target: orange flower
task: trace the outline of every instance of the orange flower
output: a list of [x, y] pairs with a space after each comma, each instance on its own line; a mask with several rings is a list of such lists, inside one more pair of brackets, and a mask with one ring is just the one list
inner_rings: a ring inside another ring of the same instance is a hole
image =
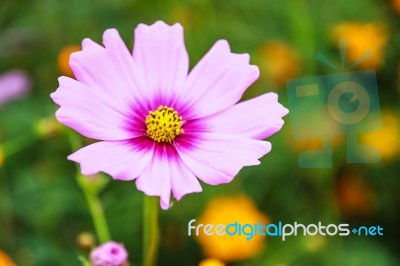
[[[382, 128], [381, 130], [365, 134], [361, 138], [361, 142], [364, 144], [370, 145], [378, 150], [383, 160], [389, 160], [395, 158], [400, 152], [400, 138], [399, 140], [400, 132], [400, 120], [398, 116], [394, 113], [389, 111], [382, 111]], [[368, 156], [368, 154], [365, 155]]]
[[[214, 199], [210, 202], [201, 216], [198, 220], [196, 224], [214, 224], [212, 225], [222, 224], [226, 225], [237, 222], [240, 224], [256, 224], [259, 222], [265, 226], [268, 222], [266, 215], [260, 212], [251, 200], [251, 199], [244, 195], [237, 196], [221, 197]], [[240, 235], [231, 236], [227, 234], [221, 235], [216, 234], [209, 236], [205, 235], [200, 229], [199, 233], [198, 240], [201, 245], [206, 256], [222, 260], [227, 262], [247, 259], [255, 256], [261, 252], [264, 246], [265, 237], [258, 234], [254, 236], [251, 240], [247, 240], [245, 235]]]
[[201, 261], [199, 265], [197, 266], [225, 266], [225, 264], [219, 260], [218, 259], [208, 258], [206, 259]]
[[383, 59], [383, 50], [388, 40], [388, 36], [385, 28], [381, 25], [374, 23], [367, 23], [348, 22], [337, 25], [333, 29], [333, 35], [334, 39], [337, 43], [341, 40], [347, 40], [347, 54], [352, 63], [360, 59], [367, 51], [371, 51], [373, 55], [360, 63], [360, 66], [367, 68], [378, 68], [381, 66]]
[[299, 71], [299, 61], [298, 56], [289, 46], [282, 42], [278, 41], [271, 41], [273, 42], [268, 42], [259, 48], [259, 57], [261, 60], [258, 64], [263, 75], [271, 81], [273, 85], [278, 86], [284, 88], [287, 80], [288, 79], [296, 77]]
[[12, 260], [6, 253], [1, 250], [0, 251], [0, 265], [3, 266], [15, 266], [15, 264]]
[[363, 177], [358, 173], [352, 170], [346, 172], [337, 180], [336, 185], [336, 199], [338, 206], [341, 211], [345, 216], [356, 217], [363, 217], [368, 216], [372, 213], [374, 209], [375, 195], [373, 191]]
[[391, 1], [394, 9], [399, 13], [400, 13], [400, 0], [393, 0]]
[[74, 75], [69, 65], [69, 63], [70, 55], [74, 52], [80, 51], [81, 49], [81, 47], [77, 45], [68, 45], [61, 50], [58, 57], [58, 67], [61, 74], [64, 75], [71, 77], [75, 76]]

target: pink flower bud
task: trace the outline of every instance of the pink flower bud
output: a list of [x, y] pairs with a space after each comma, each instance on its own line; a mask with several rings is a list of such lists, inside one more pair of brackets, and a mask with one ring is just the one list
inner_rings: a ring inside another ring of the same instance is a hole
[[118, 243], [110, 241], [96, 248], [91, 252], [90, 257], [91, 262], [93, 266], [125, 266], [127, 263], [128, 254], [124, 246]]

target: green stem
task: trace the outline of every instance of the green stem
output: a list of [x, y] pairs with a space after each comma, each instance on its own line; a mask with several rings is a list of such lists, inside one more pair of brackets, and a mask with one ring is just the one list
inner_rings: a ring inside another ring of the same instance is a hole
[[145, 196], [143, 204], [144, 204], [143, 215], [143, 250], [144, 266], [154, 266], [156, 265], [158, 246], [159, 237], [158, 224], [158, 207], [159, 209], [158, 197]]
[[[100, 243], [106, 242], [110, 240], [110, 235], [106, 219], [104, 214], [104, 210], [100, 200], [98, 196], [98, 192], [96, 188], [91, 184], [89, 178], [81, 174], [79, 169], [76, 174], [76, 179], [78, 184], [81, 188], [87, 201], [90, 213], [95, 227], [96, 233]], [[80, 137], [73, 132], [69, 130], [68, 134], [71, 146], [74, 151], [82, 147], [82, 142]]]
[[88, 181], [88, 177], [85, 176], [77, 172], [77, 181], [83, 191], [88, 204], [89, 210], [92, 217], [96, 232], [100, 243], [104, 243], [110, 240], [110, 236], [106, 219], [104, 213], [103, 207], [99, 198], [98, 199], [97, 191], [91, 187]]
[[1, 146], [4, 153], [4, 157], [8, 157], [18, 153], [24, 150], [30, 146], [34, 144], [37, 139], [35, 135], [32, 133], [26, 133], [28, 134], [21, 135], [0, 145]]

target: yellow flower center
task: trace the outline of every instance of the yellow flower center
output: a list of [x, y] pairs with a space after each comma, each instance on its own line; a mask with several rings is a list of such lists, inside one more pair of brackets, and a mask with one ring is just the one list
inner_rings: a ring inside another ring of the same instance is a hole
[[146, 117], [146, 121], [147, 129], [146, 131], [147, 135], [157, 142], [164, 142], [171, 143], [179, 134], [183, 133], [182, 124], [182, 116], [179, 116], [177, 112], [174, 108], [160, 105], [156, 111], [150, 111]]

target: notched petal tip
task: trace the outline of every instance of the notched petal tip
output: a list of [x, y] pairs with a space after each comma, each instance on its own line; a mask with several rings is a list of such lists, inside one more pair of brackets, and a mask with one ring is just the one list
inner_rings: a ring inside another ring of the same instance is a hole
[[217, 48], [225, 50], [227, 53], [231, 53], [231, 49], [229, 44], [227, 40], [223, 39], [220, 39], [215, 42], [213, 46], [210, 50], [214, 49], [212, 48]]
[[67, 156], [67, 159], [72, 162], [79, 164], [80, 171], [82, 175], [88, 176], [96, 174], [100, 172], [101, 171], [89, 171], [82, 163], [82, 158], [80, 158], [79, 154], [79, 150], [74, 153]]
[[[212, 48], [218, 48], [223, 50], [227, 52], [228, 53], [230, 53], [233, 59], [238, 61], [244, 63], [250, 64], [250, 55], [247, 53], [235, 53], [232, 51], [228, 41], [224, 39], [219, 39], [221, 40], [216, 41]], [[259, 72], [258, 67], [254, 65], [250, 65], [256, 67], [258, 72]]]
[[173, 205], [171, 204], [173, 203], [169, 202], [164, 201], [160, 196], [160, 205], [163, 210], [167, 210]]
[[258, 66], [250, 64], [250, 55], [247, 53], [236, 53], [232, 52], [232, 51], [229, 44], [227, 40], [223, 39], [221, 39], [216, 42], [210, 50], [216, 49], [219, 50], [219, 53], [224, 53], [228, 54], [232, 63], [247, 65], [248, 65], [249, 71], [251, 73], [254, 80], [258, 79], [260, 75], [260, 71]]
[[256, 80], [258, 79], [260, 75], [260, 71], [258, 66], [254, 65], [250, 65], [249, 63], [249, 68], [252, 70], [250, 70], [252, 73], [252, 77], [255, 81]]
[[275, 92], [270, 92], [265, 94], [271, 98], [271, 102], [275, 105], [278, 111], [277, 113], [282, 117], [287, 115], [289, 112], [289, 110], [279, 102], [279, 95]]
[[102, 39], [103, 39], [103, 43], [106, 47], [110, 42], [114, 41], [118, 41], [121, 40], [121, 37], [118, 30], [114, 28], [111, 28], [104, 31]]
[[59, 102], [58, 104], [57, 95], [57, 91], [56, 91], [52, 93], [51, 92], [50, 97], [53, 101], [55, 103], [60, 106]]
[[258, 159], [262, 158], [265, 154], [269, 153], [272, 149], [272, 144], [268, 141], [263, 141], [264, 144], [262, 145], [264, 146], [263, 149], [264, 149], [263, 152], [264, 154], [258, 158]]
[[174, 31], [182, 33], [184, 32], [184, 28], [183, 27], [180, 23], [176, 23], [172, 25], [167, 24], [163, 21], [160, 20], [150, 25], [139, 23], [135, 29], [135, 34], [158, 33], [163, 32]]
[[173, 24], [172, 23], [171, 27], [181, 30], [183, 32], [184, 31], [184, 27], [178, 22], [177, 22]]
[[106, 29], [103, 34], [104, 37], [104, 35], [115, 34], [119, 34], [118, 30], [115, 28], [108, 28], [110, 29]]
[[289, 114], [289, 109], [285, 107], [282, 105], [281, 104], [282, 108], [282, 116], [287, 116], [285, 115]]
[[91, 39], [90, 38], [86, 38], [84, 39], [83, 39], [81, 44], [82, 48], [82, 50], [77, 52], [77, 53], [81, 52], [86, 49], [89, 49], [94, 46], [101, 46], [95, 42]]

